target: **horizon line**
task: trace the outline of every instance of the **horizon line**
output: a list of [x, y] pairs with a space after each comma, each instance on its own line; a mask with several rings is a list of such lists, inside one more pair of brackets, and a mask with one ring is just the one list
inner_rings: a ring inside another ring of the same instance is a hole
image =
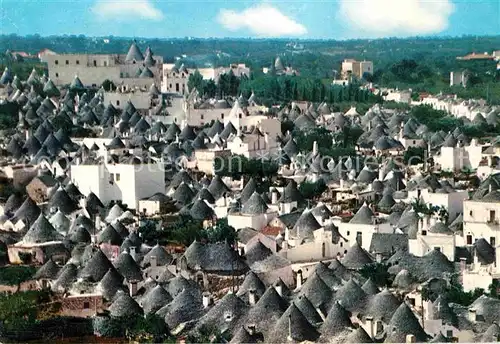
[[390, 36], [374, 38], [319, 38], [278, 37], [197, 37], [193, 36], [175, 37], [151, 37], [129, 36], [102, 35], [98, 36], [91, 36], [83, 34], [64, 34], [44, 35], [36, 34], [38, 33], [21, 35], [16, 33], [0, 33], [1, 38], [12, 36], [27, 38], [34, 36], [45, 38], [70, 37], [72, 36], [77, 37], [82, 36], [86, 38], [98, 38], [100, 39], [111, 38], [133, 40], [237, 40], [264, 41], [268, 40], [283, 41], [313, 42], [316, 41], [332, 41], [337, 42], [360, 41], [391, 40], [427, 39], [432, 40], [460, 39], [471, 38], [500, 38], [500, 34], [478, 34], [448, 35], [440, 35], [414, 36], [398, 37]]

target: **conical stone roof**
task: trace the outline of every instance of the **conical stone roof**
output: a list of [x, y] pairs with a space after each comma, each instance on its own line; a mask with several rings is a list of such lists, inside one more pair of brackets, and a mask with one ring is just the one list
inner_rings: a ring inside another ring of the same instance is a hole
[[278, 321], [275, 326], [269, 337], [269, 342], [273, 342], [280, 343], [292, 340], [295, 342], [312, 341], [314, 342], [319, 336], [319, 334], [313, 326], [309, 323], [305, 317], [300, 311], [295, 304], [291, 304]]
[[141, 269], [129, 253], [123, 252], [114, 260], [114, 265], [118, 272], [128, 281], [139, 281], [143, 279]]
[[111, 263], [105, 255], [100, 249], [97, 249], [92, 255], [90, 259], [86, 263], [80, 274], [82, 278], [86, 278], [90, 280], [95, 282], [99, 282], [104, 276], [108, 271], [110, 269], [115, 269]]
[[145, 314], [150, 314], [154, 313], [167, 304], [172, 301], [172, 297], [168, 293], [162, 286], [158, 285], [153, 288], [146, 294], [142, 300], [142, 306]]
[[117, 295], [115, 300], [108, 309], [111, 316], [116, 317], [129, 317], [135, 315], [142, 315], [143, 311], [137, 302], [131, 297], [126, 293], [122, 292]]
[[392, 343], [398, 343], [405, 342], [407, 335], [411, 334], [416, 337], [417, 342], [423, 342], [427, 340], [427, 335], [422, 328], [418, 320], [407, 304], [403, 302], [397, 309], [393, 315], [389, 323], [387, 330], [388, 335], [385, 342]]
[[60, 269], [52, 259], [49, 259], [43, 266], [38, 269], [34, 276], [35, 279], [47, 279], [52, 280], [56, 279], [57, 276], [60, 270]]
[[142, 61], [144, 60], [144, 57], [141, 52], [135, 41], [131, 44], [131, 45], [125, 58], [125, 62]]
[[115, 295], [119, 291], [125, 291], [123, 283], [123, 277], [114, 269], [109, 269], [108, 271], [101, 280], [98, 285], [97, 290], [101, 292], [104, 298], [109, 301], [113, 300]]
[[23, 239], [23, 243], [30, 244], [34, 244], [50, 242], [55, 241], [61, 241], [63, 238], [61, 234], [57, 232], [43, 214], [40, 214], [37, 220], [33, 223], [28, 231], [25, 235]]
[[351, 314], [338, 302], [334, 302], [328, 313], [326, 318], [320, 329], [323, 336], [328, 337], [334, 337], [348, 330], [353, 327], [353, 325], [350, 319]]
[[346, 268], [351, 269], [360, 269], [366, 265], [373, 263], [373, 261], [369, 254], [356, 242], [348, 250], [346, 254], [342, 259], [342, 263]]

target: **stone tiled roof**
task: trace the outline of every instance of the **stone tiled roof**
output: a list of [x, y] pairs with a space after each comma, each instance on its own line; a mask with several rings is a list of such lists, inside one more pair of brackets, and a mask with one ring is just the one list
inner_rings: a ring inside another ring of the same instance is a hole
[[63, 236], [59, 233], [53, 227], [43, 214], [40, 214], [38, 218], [31, 226], [28, 231], [23, 238], [23, 243], [29, 244], [33, 244], [49, 242], [54, 241], [59, 241], [63, 239]]
[[143, 278], [142, 272], [139, 266], [128, 252], [123, 252], [114, 260], [113, 264], [119, 273], [128, 281], [141, 281]]
[[125, 317], [135, 315], [143, 315], [143, 310], [136, 301], [125, 292], [119, 292], [114, 301], [108, 309], [111, 316], [116, 317]]
[[269, 342], [286, 342], [289, 337], [296, 342], [302, 342], [307, 340], [314, 341], [319, 337], [319, 334], [313, 326], [309, 323], [305, 317], [300, 311], [295, 304], [291, 304], [277, 322], [270, 334], [268, 338]]
[[364, 266], [373, 262], [371, 257], [356, 241], [348, 250], [348, 251], [342, 260], [342, 264], [346, 267], [350, 269], [360, 269]]

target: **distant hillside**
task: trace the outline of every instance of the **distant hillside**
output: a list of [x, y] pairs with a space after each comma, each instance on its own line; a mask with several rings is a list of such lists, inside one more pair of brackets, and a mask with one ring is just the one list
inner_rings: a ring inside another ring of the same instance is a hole
[[[338, 68], [341, 61], [345, 58], [370, 59], [374, 61], [376, 69], [406, 58], [418, 60], [451, 59], [474, 51], [482, 52], [500, 49], [500, 36], [447, 38], [420, 38], [335, 41], [331, 40], [300, 40], [298, 45], [290, 44], [291, 40], [275, 39], [137, 39], [142, 49], [149, 45], [155, 53], [163, 56], [166, 61], [173, 61], [176, 56], [187, 55], [193, 57], [187, 60], [189, 64], [196, 65], [214, 64], [219, 65], [235, 62], [243, 62], [258, 68], [270, 65], [276, 55], [282, 55], [284, 62], [304, 71], [320, 77]], [[30, 36], [2, 35], [0, 39], [0, 51], [10, 50], [34, 53], [46, 48], [62, 53], [126, 53], [132, 38], [110, 37], [95, 38], [83, 36], [60, 36], [42, 37], [35, 35]]]

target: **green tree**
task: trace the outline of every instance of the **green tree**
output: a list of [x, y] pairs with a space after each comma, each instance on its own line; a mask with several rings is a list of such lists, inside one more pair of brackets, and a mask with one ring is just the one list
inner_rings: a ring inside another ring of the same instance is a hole
[[216, 96], [217, 92], [217, 86], [212, 78], [205, 83], [203, 93], [206, 96], [212, 98]]
[[18, 265], [9, 265], [7, 266], [0, 267], [0, 284], [9, 285], [13, 286], [21, 284], [23, 282], [30, 280], [34, 275], [36, 271], [36, 267], [32, 266]]
[[200, 96], [204, 94], [204, 82], [203, 77], [199, 72], [198, 70], [195, 70], [195, 72], [189, 75], [188, 82], [188, 87], [189, 91], [191, 91], [195, 89], [199, 92]]
[[378, 263], [374, 263], [363, 266], [359, 273], [366, 279], [371, 278], [374, 283], [378, 286], [383, 287], [388, 287], [392, 285], [392, 277], [388, 271], [388, 267], [384, 264]]
[[420, 147], [410, 147], [406, 150], [405, 150], [403, 159], [405, 164], [415, 165], [420, 164], [424, 162], [425, 154], [425, 149]]
[[114, 91], [116, 90], [116, 86], [113, 82], [108, 79], [105, 79], [101, 85], [105, 91]]
[[0, 130], [12, 129], [15, 128], [18, 122], [18, 113], [20, 109], [18, 102], [10, 102], [8, 101], [0, 104]]
[[205, 230], [206, 238], [209, 242], [215, 243], [220, 242], [227, 241], [230, 243], [236, 242], [236, 231], [233, 227], [228, 225], [227, 217], [222, 219], [218, 219], [215, 225]]
[[299, 186], [299, 190], [304, 197], [306, 199], [310, 199], [310, 200], [319, 198], [327, 189], [326, 183], [325, 183], [323, 179], [321, 179], [316, 182], [309, 182], [305, 181], [300, 184]]

